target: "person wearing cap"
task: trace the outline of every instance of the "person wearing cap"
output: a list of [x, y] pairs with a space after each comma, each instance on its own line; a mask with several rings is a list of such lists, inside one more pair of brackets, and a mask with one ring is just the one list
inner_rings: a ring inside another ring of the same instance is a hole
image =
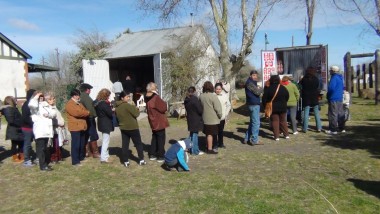
[[328, 103], [328, 112], [329, 126], [329, 130], [325, 130], [327, 134], [336, 134], [339, 132], [337, 131], [345, 132], [344, 122], [343, 99], [343, 93], [344, 89], [343, 78], [341, 74], [339, 72], [339, 67], [334, 65], [330, 67], [330, 74], [331, 76], [330, 81], [328, 87], [327, 95]]
[[248, 143], [250, 145], [258, 145], [263, 144], [259, 142], [260, 117], [260, 106], [261, 102], [260, 97], [263, 92], [263, 88], [257, 85], [258, 81], [258, 73], [256, 70], [252, 70], [245, 84], [246, 104], [248, 107], [250, 114], [250, 120], [248, 128], [245, 134], [245, 137], [243, 143], [244, 144]]
[[89, 157], [93, 156], [93, 158], [98, 158], [100, 157], [98, 149], [97, 141], [99, 138], [96, 128], [96, 122], [95, 117], [96, 119], [97, 115], [94, 105], [94, 100], [88, 95], [91, 93], [91, 89], [93, 88], [90, 84], [84, 83], [82, 83], [79, 88], [80, 92], [80, 101], [83, 105], [90, 113], [89, 117], [87, 119], [87, 129], [85, 135], [85, 149], [82, 155], [81, 153], [82, 158]]
[[187, 153], [192, 146], [192, 142], [189, 138], [185, 138], [187, 139], [177, 141], [175, 140], [171, 140], [168, 142], [172, 144], [165, 154], [165, 166], [169, 169], [167, 170], [175, 169], [179, 172], [184, 171], [190, 171], [190, 169], [187, 163], [188, 162], [188, 158]]

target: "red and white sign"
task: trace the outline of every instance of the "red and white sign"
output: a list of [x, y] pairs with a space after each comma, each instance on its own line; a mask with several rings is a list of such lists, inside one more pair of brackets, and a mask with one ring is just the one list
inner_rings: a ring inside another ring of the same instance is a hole
[[263, 86], [265, 82], [265, 81], [269, 80], [271, 75], [271, 73], [275, 73], [277, 72], [276, 65], [277, 67], [276, 52], [274, 51], [262, 51], [261, 60], [262, 58], [262, 76]]

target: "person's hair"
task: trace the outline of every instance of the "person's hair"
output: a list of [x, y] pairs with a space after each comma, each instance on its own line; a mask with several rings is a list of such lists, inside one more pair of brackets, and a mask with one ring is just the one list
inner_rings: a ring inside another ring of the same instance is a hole
[[214, 92], [214, 88], [212, 83], [210, 81], [206, 81], [203, 86], [203, 88], [202, 92], [205, 93], [210, 93]]
[[104, 88], [99, 91], [96, 99], [100, 101], [101, 100], [107, 100], [111, 93], [108, 89]]
[[290, 77], [288, 76], [283, 76], [282, 81], [285, 81], [283, 82], [288, 81], [290, 80]]
[[77, 95], [80, 96], [81, 92], [77, 89], [73, 89], [70, 93], [71, 98], [72, 97]]
[[219, 82], [215, 84], [214, 88], [215, 88], [219, 86], [223, 89], [223, 84], [220, 82]]
[[128, 93], [124, 91], [122, 91], [119, 95], [120, 99], [122, 99], [126, 96], [130, 96], [130, 93]]
[[253, 74], [257, 74], [258, 76], [258, 71], [254, 70], [250, 71], [250, 76]]
[[15, 107], [16, 105], [16, 101], [14, 97], [12, 96], [8, 96], [4, 98], [3, 106], [4, 105], [11, 105], [9, 106]]
[[157, 89], [157, 85], [153, 82], [149, 82], [146, 87], [147, 92], [151, 92], [156, 90]]
[[310, 79], [314, 77], [315, 77], [316, 71], [316, 69], [312, 67], [308, 67], [306, 70], [306, 73], [304, 77], [302, 77], [306, 79]]
[[280, 79], [279, 75], [272, 75], [270, 78], [270, 83], [271, 85], [275, 84], [279, 84], [280, 83]]
[[45, 99], [45, 100], [50, 99], [54, 97], [55, 97], [53, 92], [49, 91], [45, 93], [43, 94], [45, 95], [43, 95]]
[[186, 97], [187, 96], [188, 97], [194, 95], [195, 91], [196, 93], [196, 88], [194, 86], [190, 86], [187, 91]]

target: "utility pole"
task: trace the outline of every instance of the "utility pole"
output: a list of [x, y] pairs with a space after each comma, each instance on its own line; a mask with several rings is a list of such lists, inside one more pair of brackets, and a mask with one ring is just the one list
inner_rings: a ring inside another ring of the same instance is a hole
[[[42, 71], [41, 72], [43, 83], [44, 91], [46, 88], [46, 80], [45, 71], [40, 70]], [[42, 65], [45, 65], [45, 59], [43, 55], [42, 58]]]
[[57, 61], [57, 65], [58, 69], [57, 74], [59, 80], [61, 80], [60, 67], [59, 53], [58, 48], [55, 48]]
[[267, 33], [265, 33], [265, 50], [267, 50], [267, 44], [269, 44], [268, 38], [267, 37]]

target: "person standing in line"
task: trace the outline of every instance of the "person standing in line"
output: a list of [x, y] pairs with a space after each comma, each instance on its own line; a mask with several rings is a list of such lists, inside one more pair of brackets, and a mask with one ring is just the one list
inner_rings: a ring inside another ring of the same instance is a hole
[[206, 136], [207, 140], [207, 154], [218, 154], [218, 151], [213, 149], [213, 140], [214, 136], [218, 134], [218, 126], [220, 123], [220, 119], [222, 116], [222, 107], [220, 102], [217, 96], [214, 92], [214, 88], [212, 83], [210, 81], [206, 81], [203, 86], [202, 94], [199, 97], [203, 107], [203, 112], [202, 116], [204, 123], [204, 129], [203, 131]]
[[87, 119], [87, 129], [85, 135], [85, 149], [81, 155], [81, 159], [84, 159], [85, 157], [89, 157], [93, 156], [93, 158], [100, 158], [97, 141], [99, 138], [99, 136], [96, 129], [96, 120], [95, 120], [97, 116], [96, 111], [93, 104], [94, 103], [93, 99], [89, 96], [93, 87], [89, 84], [85, 83], [82, 83], [79, 88], [80, 92], [81, 90], [80, 97], [80, 101], [83, 105], [90, 113], [89, 117]]
[[339, 66], [330, 66], [330, 72], [331, 78], [328, 87], [327, 95], [328, 103], [328, 112], [329, 126], [329, 130], [325, 130], [327, 134], [337, 134], [339, 131], [345, 133], [345, 126], [344, 128], [345, 123], [343, 107], [343, 93], [344, 89], [343, 78], [341, 74], [339, 74]]
[[262, 144], [259, 140], [260, 118], [260, 103], [261, 105], [260, 97], [263, 92], [263, 88], [257, 85], [258, 79], [258, 73], [256, 70], [252, 70], [245, 84], [246, 104], [248, 107], [250, 114], [250, 120], [248, 128], [245, 134], [245, 137], [243, 143], [244, 144], [248, 143], [250, 145], [262, 145]]
[[17, 107], [17, 103], [14, 97], [10, 96], [6, 96], [4, 100], [3, 106], [1, 106], [1, 111], [2, 115], [4, 115], [8, 124], [6, 130], [6, 134], [5, 139], [7, 140], [11, 140], [11, 148], [12, 158], [13, 162], [18, 163], [22, 163], [24, 155], [23, 154], [23, 143], [24, 137], [21, 129], [22, 121], [22, 117]]
[[274, 137], [274, 141], [279, 141], [280, 130], [284, 135], [285, 139], [289, 139], [288, 127], [286, 118], [287, 114], [287, 103], [289, 98], [289, 94], [286, 88], [280, 84], [280, 79], [279, 75], [272, 75], [270, 78], [270, 86], [265, 90], [262, 98], [262, 102], [265, 107], [267, 102], [272, 102], [272, 113], [270, 119], [272, 125]]
[[315, 75], [316, 71], [314, 68], [310, 67], [306, 69], [306, 73], [304, 77], [301, 79], [299, 83], [302, 89], [301, 88], [301, 92], [303, 111], [303, 123], [302, 132], [306, 133], [308, 129], [309, 115], [310, 109], [312, 108], [313, 110], [316, 123], [316, 131], [320, 133], [322, 128], [319, 109], [319, 102], [318, 98], [319, 94], [319, 81], [317, 77]]
[[87, 117], [91, 114], [80, 102], [80, 91], [76, 89], [73, 89], [70, 94], [71, 98], [66, 104], [65, 109], [67, 115], [68, 129], [71, 134], [71, 148], [72, 166], [82, 166], [81, 163], [84, 159], [82, 155], [84, 151], [85, 147], [85, 132], [87, 129]]
[[102, 134], [102, 142], [100, 158], [100, 162], [103, 163], [112, 163], [112, 162], [109, 157], [109, 151], [108, 151], [110, 140], [110, 132], [114, 131], [114, 128], [112, 120], [113, 118], [113, 113], [114, 109], [111, 106], [109, 99], [111, 93], [108, 89], [102, 88], [99, 92], [95, 101], [94, 104], [98, 118], [98, 129]]
[[226, 119], [228, 115], [231, 110], [231, 104], [229, 100], [228, 94], [224, 93], [223, 92], [223, 84], [221, 83], [216, 83], [215, 86], [215, 93], [217, 96], [221, 104], [222, 110], [222, 117], [220, 118], [220, 122], [218, 126], [218, 133], [213, 139], [214, 143], [213, 144], [214, 148], [212, 149], [217, 150], [219, 149], [217, 148], [226, 148], [225, 144], [224, 146], [223, 136]]
[[290, 114], [290, 118], [292, 127], [293, 135], [294, 135], [298, 134], [297, 127], [297, 118], [296, 120], [297, 112], [297, 104], [300, 97], [300, 94], [298, 89], [296, 85], [290, 81], [290, 80], [289, 76], [283, 76], [281, 83], [281, 85], [285, 86], [285, 87], [288, 91], [289, 95], [289, 99], [287, 103], [287, 107], [288, 111]]
[[53, 139], [54, 135], [54, 130], [53, 126], [58, 123], [56, 119], [57, 114], [56, 110], [52, 109], [48, 103], [46, 102], [45, 97], [42, 93], [37, 93], [29, 102], [29, 106], [31, 111], [33, 123], [33, 133], [35, 137], [36, 145], [36, 150], [39, 161], [40, 170], [45, 171], [50, 171], [53, 169], [49, 166], [50, 158], [47, 145], [48, 145], [49, 140]]
[[157, 85], [153, 82], [149, 82], [146, 88], [147, 92], [145, 96], [146, 108], [149, 123], [152, 130], [152, 135], [150, 156], [150, 160], [156, 160], [159, 162], [164, 162], [165, 147], [166, 135], [166, 128], [170, 126], [166, 116], [167, 107], [167, 103], [160, 98], [157, 91]]
[[118, 80], [117, 80], [113, 83], [112, 90], [115, 94], [115, 101], [121, 100], [120, 99], [120, 94], [123, 90], [123, 88], [122, 83]]
[[26, 100], [22, 106], [22, 127], [21, 127], [24, 137], [24, 149], [23, 147], [24, 155], [24, 164], [22, 164], [26, 167], [31, 167], [33, 166], [32, 157], [31, 158], [33, 152], [32, 145], [31, 145], [34, 138], [33, 133], [33, 121], [32, 121], [30, 109], [28, 105], [30, 100], [35, 94], [36, 90], [30, 88], [27, 92]]
[[131, 93], [131, 98], [135, 92], [135, 85], [136, 85], [134, 81], [132, 79], [130, 75], [127, 75], [125, 80], [122, 84], [124, 91], [126, 91]]
[[196, 95], [196, 90], [194, 86], [190, 86], [187, 91], [187, 95], [184, 101], [184, 105], [186, 110], [186, 114], [188, 130], [190, 133], [190, 139], [193, 143], [193, 145], [191, 149], [191, 154], [194, 155], [201, 155], [205, 154], [203, 152], [199, 150], [198, 135], [199, 131], [203, 131], [203, 118], [202, 120], [203, 109], [202, 105], [200, 101]]
[[144, 159], [143, 148], [143, 144], [142, 144], [140, 132], [137, 120], [137, 118], [140, 114], [140, 112], [136, 106], [130, 104], [130, 99], [132, 99], [129, 92], [121, 92], [120, 96], [121, 100], [116, 102], [116, 113], [119, 123], [121, 133], [122, 141], [122, 150], [124, 166], [129, 167], [130, 166], [129, 157], [129, 143], [131, 138], [137, 151], [139, 160], [139, 165], [147, 165]]

